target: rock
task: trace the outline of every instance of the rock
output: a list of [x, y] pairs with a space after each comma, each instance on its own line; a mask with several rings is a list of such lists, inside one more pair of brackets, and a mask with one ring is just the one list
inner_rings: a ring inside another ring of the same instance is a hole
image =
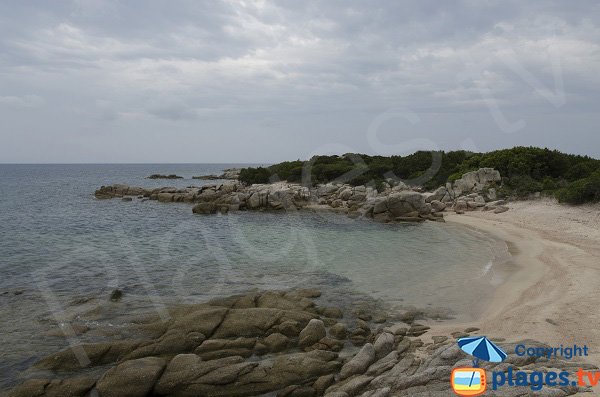
[[272, 359], [255, 362], [244, 362], [241, 358], [231, 357], [226, 359], [207, 361], [201, 361], [196, 355], [178, 355], [169, 364], [154, 389], [154, 394], [163, 395], [194, 396], [202, 395], [237, 397], [265, 394], [283, 389], [289, 386], [302, 384], [308, 380], [316, 379], [322, 376], [336, 372], [339, 368], [335, 353], [320, 351], [314, 351], [309, 353], [297, 353], [278, 355]]
[[343, 312], [341, 309], [334, 307], [324, 307], [319, 310], [319, 314], [326, 317], [339, 319], [343, 317]]
[[131, 197], [124, 197], [120, 200], [127, 202], [130, 202], [134, 199]]
[[413, 324], [410, 328], [407, 333], [408, 336], [420, 336], [427, 332], [430, 328], [429, 326], [418, 324]]
[[317, 395], [323, 395], [326, 389], [330, 386], [335, 382], [335, 375], [331, 374], [329, 375], [322, 376], [317, 379], [313, 385], [313, 387]]
[[[48, 356], [38, 361], [33, 367], [40, 369], [68, 371], [74, 371], [92, 365], [99, 365], [110, 364], [120, 360], [127, 354], [134, 350], [139, 345], [139, 341], [117, 341], [113, 342], [103, 342], [91, 344], [83, 344], [73, 348], [68, 348]], [[86, 360], [80, 361], [82, 357], [88, 358]]]
[[405, 191], [397, 193], [393, 193], [388, 196], [387, 205], [388, 210], [393, 217], [406, 216], [411, 213], [416, 211], [418, 212], [425, 211], [425, 200], [423, 195], [417, 192]]
[[384, 372], [388, 371], [390, 369], [398, 362], [398, 358], [400, 353], [397, 351], [392, 351], [384, 357], [380, 359], [370, 366], [369, 367], [366, 373], [368, 375], [377, 376]]
[[446, 209], [446, 204], [442, 202], [437, 200], [434, 200], [430, 202], [433, 213], [434, 212], [439, 212], [444, 211], [445, 207]]
[[360, 397], [386, 397], [390, 396], [391, 387], [385, 387], [375, 390], [368, 391], [360, 395]]
[[502, 213], [508, 211], [509, 209], [508, 207], [504, 206], [497, 206], [494, 210], [493, 212], [496, 214]]
[[300, 325], [297, 321], [288, 320], [281, 323], [277, 326], [273, 328], [277, 330], [277, 331], [288, 337], [297, 337], [302, 329]]
[[[388, 332], [396, 336], [403, 336], [407, 334], [408, 329], [405, 325], [401, 324], [395, 324], [388, 327], [384, 328], [384, 332]], [[414, 318], [413, 316], [413, 320], [414, 322]]]
[[31, 379], [26, 381], [12, 390], [8, 397], [35, 397], [39, 396], [50, 397], [74, 397], [87, 396], [94, 386], [97, 378], [84, 376], [65, 379]]
[[266, 208], [268, 204], [268, 192], [266, 191], [262, 191], [260, 192], [255, 192], [249, 197], [247, 201], [247, 205], [249, 209], [253, 209]]
[[311, 319], [305, 328], [300, 332], [298, 344], [301, 347], [307, 347], [313, 345], [326, 336], [326, 330], [323, 321], [316, 319]]
[[345, 201], [349, 200], [353, 193], [351, 189], [350, 188], [346, 188], [338, 195], [339, 199]]
[[374, 344], [375, 355], [376, 359], [379, 359], [386, 356], [393, 350], [394, 346], [394, 336], [390, 333], [384, 332], [378, 336]]
[[102, 397], [143, 397], [149, 394], [152, 390], [153, 386], [160, 376], [166, 364], [165, 360], [158, 357], [148, 357], [135, 360], [126, 361], [107, 371], [100, 379], [97, 383], [96, 388]]
[[183, 177], [173, 174], [168, 175], [158, 174], [153, 174], [145, 178], [148, 179], [183, 179]]
[[117, 302], [121, 300], [123, 295], [123, 294], [122, 290], [118, 289], [116, 289], [112, 291], [109, 299], [113, 302]]
[[464, 201], [457, 201], [454, 206], [454, 211], [457, 213], [466, 211], [468, 208], [467, 203]]
[[436, 344], [437, 344], [445, 342], [449, 338], [446, 336], [433, 336], [432, 339], [435, 345]]
[[[232, 311], [222, 307], [213, 307], [204, 305], [200, 305], [191, 309], [186, 307], [182, 314], [172, 313], [175, 318], [171, 326], [172, 329], [185, 334], [193, 332], [197, 332], [204, 335], [210, 335], [216, 339], [223, 337], [216, 332], [220, 330]], [[244, 336], [246, 335], [226, 335], [233, 337]]]
[[284, 389], [277, 394], [277, 397], [315, 397], [315, 391], [312, 387], [304, 386], [292, 385]]
[[329, 330], [330, 335], [335, 338], [342, 340], [346, 339], [347, 335], [347, 327], [345, 324], [341, 323], [336, 323], [336, 324], [332, 326]]
[[225, 169], [223, 173], [218, 177], [221, 179], [228, 179], [235, 180], [239, 179], [240, 171], [241, 173], [241, 168], [232, 168], [230, 169]]
[[397, 344], [396, 349], [396, 350], [400, 356], [401, 355], [409, 349], [411, 344], [410, 340], [406, 338], [404, 338]]
[[[168, 365], [154, 388], [154, 392], [163, 395], [181, 395], [185, 396], [206, 395], [209, 390], [225, 389], [226, 385], [232, 383], [240, 376], [246, 374], [260, 364], [256, 362], [245, 363], [241, 357], [230, 357], [208, 361], [202, 361], [201, 358], [193, 354], [181, 354], [174, 357]], [[225, 393], [221, 395], [231, 395]]]
[[448, 189], [444, 186], [440, 186], [440, 187], [436, 189], [433, 193], [426, 198], [426, 202], [431, 203], [433, 203], [433, 201], [442, 201], [442, 200], [448, 193]]
[[498, 171], [491, 168], [482, 168], [477, 171], [467, 172], [459, 179], [453, 182], [452, 189], [455, 197], [473, 192], [473, 191], [480, 192], [492, 183], [501, 181], [500, 173]]
[[192, 176], [192, 179], [207, 180], [214, 180], [221, 179], [218, 175], [212, 174], [208, 174], [210, 175]]
[[[235, 339], [210, 339], [205, 341], [193, 351], [204, 360], [212, 360], [232, 356], [248, 357], [252, 355], [252, 350], [256, 343], [256, 338], [251, 338], [240, 337]], [[180, 353], [184, 351], [174, 352], [175, 353]]]
[[341, 382], [330, 387], [326, 392], [333, 391], [343, 392], [350, 396], [355, 396], [359, 394], [374, 378], [373, 376], [363, 375], [358, 375]]
[[280, 333], [273, 333], [264, 339], [263, 343], [268, 347], [270, 352], [279, 352], [285, 350], [290, 342], [288, 337]]
[[343, 366], [340, 372], [340, 379], [345, 379], [353, 375], [359, 374], [363, 374], [367, 369], [375, 360], [375, 350], [372, 344], [366, 343], [361, 349], [354, 357]]
[[197, 204], [192, 208], [192, 212], [196, 214], [213, 214], [217, 212], [217, 207], [214, 203], [208, 202], [204, 202]]
[[174, 195], [171, 193], [158, 193], [157, 198], [159, 202], [172, 202], [173, 200]]
[[344, 342], [337, 339], [330, 338], [324, 337], [317, 343], [311, 346], [304, 349], [305, 351], [320, 350], [329, 350], [337, 352], [342, 350]]
[[286, 321], [295, 321], [306, 325], [310, 320], [317, 316], [308, 312], [284, 310], [270, 308], [249, 308], [245, 309], [230, 309], [225, 318], [213, 335], [212, 338], [253, 337], [265, 337], [270, 329], [288, 336], [287, 334], [277, 327], [278, 323]]

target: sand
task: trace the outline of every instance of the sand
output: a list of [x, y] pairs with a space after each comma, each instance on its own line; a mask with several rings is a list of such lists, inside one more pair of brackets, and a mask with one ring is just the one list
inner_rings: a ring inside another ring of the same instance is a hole
[[600, 364], [600, 205], [588, 205], [576, 207], [561, 205], [550, 199], [510, 203], [508, 212], [497, 214], [490, 212], [470, 212], [463, 215], [449, 214], [445, 220], [479, 229], [506, 241], [513, 256], [515, 269], [506, 281], [495, 291], [490, 304], [476, 320], [468, 323], [440, 324], [433, 323], [431, 335], [442, 335], [461, 330], [471, 326], [480, 328], [479, 334], [511, 341], [531, 339], [543, 342], [552, 346], [587, 345], [591, 351], [586, 361], [593, 364]]

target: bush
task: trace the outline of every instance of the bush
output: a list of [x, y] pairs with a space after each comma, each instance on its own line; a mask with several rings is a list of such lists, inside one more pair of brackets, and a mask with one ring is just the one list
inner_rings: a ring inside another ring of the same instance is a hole
[[581, 204], [587, 202], [600, 202], [600, 171], [597, 171], [586, 178], [580, 179], [571, 183], [564, 188], [560, 189], [556, 192], [556, 196], [560, 203], [561, 202], [576, 204]]
[[240, 170], [239, 180], [244, 183], [249, 184], [254, 184], [269, 183], [271, 174], [268, 169], [261, 167], [256, 168], [244, 168]]
[[542, 189], [542, 183], [534, 179], [528, 175], [518, 175], [506, 179], [505, 183], [504, 183], [509, 192], [509, 194], [520, 198], [526, 198], [530, 193], [540, 192]]

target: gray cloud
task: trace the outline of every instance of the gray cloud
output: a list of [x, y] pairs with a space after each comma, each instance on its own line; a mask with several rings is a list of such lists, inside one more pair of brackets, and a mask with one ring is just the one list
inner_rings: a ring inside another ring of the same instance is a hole
[[336, 146], [373, 154], [382, 150], [370, 140], [368, 132], [383, 114], [409, 112], [418, 116], [415, 123], [394, 116], [380, 125], [381, 140], [392, 148], [412, 150], [419, 141], [423, 147], [489, 149], [526, 144], [546, 146], [600, 157], [600, 139], [595, 129], [598, 123], [600, 52], [599, 5], [594, 2], [538, 2], [420, 1], [416, 2], [356, 1], [299, 2], [295, 1], [182, 1], [177, 2], [81, 0], [57, 3], [21, 2], [0, 4], [0, 114], [2, 118], [0, 162], [159, 162], [275, 161], [303, 157]]

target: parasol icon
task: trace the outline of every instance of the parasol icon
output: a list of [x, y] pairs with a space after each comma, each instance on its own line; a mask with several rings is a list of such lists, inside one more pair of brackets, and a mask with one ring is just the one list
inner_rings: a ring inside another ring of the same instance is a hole
[[478, 337], [467, 337], [458, 339], [458, 345], [463, 351], [475, 357], [473, 361], [474, 366], [476, 366], [480, 360], [499, 363], [500, 362], [507, 358], [507, 354], [501, 349], [484, 336]]

